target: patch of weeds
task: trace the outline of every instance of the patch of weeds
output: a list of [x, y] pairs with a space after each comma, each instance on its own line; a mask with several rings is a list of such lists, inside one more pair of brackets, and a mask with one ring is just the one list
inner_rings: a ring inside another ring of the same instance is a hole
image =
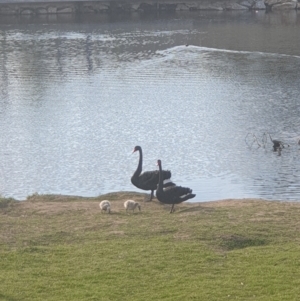
[[69, 244], [73, 242], [75, 238], [74, 234], [68, 232], [62, 231], [60, 231], [55, 233], [49, 234], [45, 234], [40, 236], [33, 240], [31, 240], [29, 241], [29, 245], [31, 248], [37, 246], [48, 246], [54, 244]]
[[37, 247], [33, 246], [34, 247], [27, 247], [22, 250], [23, 253], [46, 253], [46, 249], [42, 248], [41, 246]]
[[249, 247], [254, 247], [263, 246], [267, 244], [267, 242], [265, 239], [257, 238], [251, 238], [239, 235], [234, 234], [232, 235], [221, 236], [221, 245], [223, 249], [230, 251], [230, 250], [241, 249]]
[[32, 201], [36, 200], [39, 196], [40, 195], [36, 192], [31, 195], [27, 196], [26, 200], [28, 201]]
[[0, 208], [6, 208], [16, 203], [17, 201], [15, 199], [11, 198], [0, 198]]

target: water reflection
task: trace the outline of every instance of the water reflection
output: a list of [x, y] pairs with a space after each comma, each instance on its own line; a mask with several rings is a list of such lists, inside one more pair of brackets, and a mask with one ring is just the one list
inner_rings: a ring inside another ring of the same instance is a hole
[[[197, 194], [196, 202], [231, 197], [262, 197], [270, 199], [299, 199], [299, 185], [297, 181], [300, 174], [299, 162], [299, 102], [300, 39], [296, 39], [297, 12], [283, 15], [259, 13], [202, 13], [180, 14], [162, 17], [153, 16], [144, 19], [139, 15], [109, 20], [110, 16], [89, 16], [89, 20], [61, 19], [52, 24], [50, 19], [41, 19], [37, 22], [21, 20], [0, 24], [1, 95], [0, 104], [0, 171], [0, 194], [21, 199], [35, 192], [92, 195], [118, 190], [135, 190], [129, 180], [137, 165], [137, 157], [129, 155], [135, 145], [142, 145], [144, 152], [144, 167], [149, 170], [155, 169], [155, 161], [162, 158], [164, 167], [172, 170], [174, 181], [181, 185], [192, 187]], [[273, 153], [271, 143], [265, 148], [248, 148], [244, 140], [249, 131], [261, 136], [265, 131], [290, 144], [290, 148], [284, 149], [280, 157]], [[283, 17], [291, 22], [282, 24]]]

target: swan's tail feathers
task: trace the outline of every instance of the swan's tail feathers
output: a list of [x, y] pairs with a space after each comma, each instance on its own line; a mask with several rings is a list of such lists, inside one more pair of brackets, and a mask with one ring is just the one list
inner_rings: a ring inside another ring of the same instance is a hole
[[187, 201], [186, 200], [194, 198], [196, 195], [197, 194], [188, 194], [184, 196], [181, 196], [181, 198], [183, 201]]
[[182, 186], [178, 187], [179, 190], [180, 188], [180, 195], [183, 196], [187, 195], [192, 193], [192, 189], [184, 187], [180, 187]]
[[171, 177], [171, 171], [167, 170], [163, 170], [162, 173], [164, 181], [165, 180], [172, 178]]

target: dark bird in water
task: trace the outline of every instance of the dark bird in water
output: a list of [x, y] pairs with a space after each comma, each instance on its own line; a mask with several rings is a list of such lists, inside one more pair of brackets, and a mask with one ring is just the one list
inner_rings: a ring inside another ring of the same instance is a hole
[[163, 179], [162, 174], [163, 176], [162, 169], [161, 160], [157, 160], [157, 164], [159, 167], [159, 181], [158, 186], [156, 192], [156, 196], [159, 201], [165, 204], [172, 204], [172, 207], [170, 212], [171, 214], [174, 210], [174, 205], [177, 204], [181, 203], [196, 196], [196, 194], [192, 194], [192, 189], [175, 185], [176, 184], [172, 183], [174, 185], [163, 186]]
[[[139, 146], [135, 146], [133, 153], [137, 151], [139, 151], [139, 162], [136, 170], [131, 178], [131, 181], [133, 185], [140, 189], [145, 190], [151, 190], [151, 193], [149, 201], [151, 201], [154, 195], [154, 191], [158, 188], [157, 187], [159, 180], [159, 171], [157, 170], [150, 171], [146, 171], [142, 173], [142, 167], [143, 159], [142, 148]], [[170, 180], [171, 176], [171, 172], [167, 170], [168, 171], [162, 171], [162, 176], [161, 174], [162, 181], [169, 180]]]
[[284, 143], [281, 141], [272, 139], [271, 135], [269, 133], [270, 140], [272, 141], [273, 145], [273, 149], [274, 151], [278, 151], [278, 150], [280, 151], [283, 147], [284, 149]]

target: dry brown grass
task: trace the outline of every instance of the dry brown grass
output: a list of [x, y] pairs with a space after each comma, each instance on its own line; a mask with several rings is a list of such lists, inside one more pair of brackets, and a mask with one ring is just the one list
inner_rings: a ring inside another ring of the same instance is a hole
[[[214, 228], [214, 232], [220, 232], [219, 238], [223, 240], [227, 237], [235, 237], [236, 233], [232, 234], [230, 231], [232, 227], [239, 227], [249, 224], [265, 225], [267, 223], [276, 225], [291, 226], [295, 229], [300, 229], [300, 203], [267, 201], [255, 199], [243, 199], [239, 200], [229, 199], [212, 202], [194, 203], [183, 203], [175, 206], [175, 213], [169, 214], [170, 206], [159, 203], [155, 198], [153, 202], [143, 202], [149, 196], [143, 193], [127, 192], [118, 192], [104, 195], [94, 198], [88, 198], [72, 196], [54, 195], [31, 195], [26, 201], [16, 202], [10, 202], [0, 209], [1, 223], [0, 239], [9, 245], [14, 245], [21, 242], [26, 245], [28, 241], [33, 240], [42, 235], [47, 235], [59, 231], [68, 233], [70, 237], [81, 231], [96, 231], [102, 228], [108, 228], [109, 235], [124, 235], [124, 225], [133, 224], [132, 217], [138, 215], [139, 228], [143, 229], [144, 225], [151, 224], [151, 229], [145, 230], [154, 235], [174, 230], [174, 238], [179, 240], [196, 238], [200, 230]], [[135, 211], [134, 215], [130, 212], [126, 213], [123, 204], [128, 198], [140, 202], [142, 208], [141, 212]], [[105, 199], [111, 200], [112, 206], [112, 213], [108, 214], [99, 210], [99, 202]], [[225, 223], [226, 227], [221, 228], [221, 223]], [[177, 227], [181, 223], [184, 227]], [[169, 223], [167, 228], [165, 223]], [[165, 229], [172, 228], [172, 230]]]

